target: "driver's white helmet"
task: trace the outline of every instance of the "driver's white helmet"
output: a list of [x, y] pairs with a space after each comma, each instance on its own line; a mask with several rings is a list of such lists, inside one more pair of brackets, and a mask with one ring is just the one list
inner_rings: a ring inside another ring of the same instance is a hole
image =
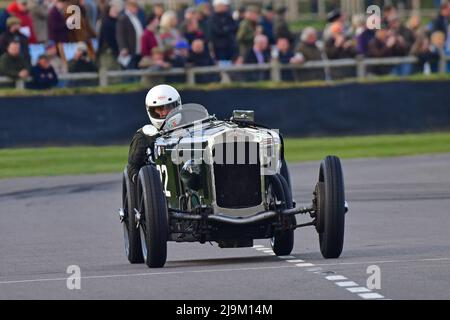
[[167, 113], [171, 110], [181, 105], [181, 97], [177, 90], [171, 86], [163, 84], [154, 87], [147, 93], [145, 101], [147, 112], [151, 122], [158, 130], [160, 129], [165, 120], [165, 116], [161, 117], [157, 111], [167, 107]]

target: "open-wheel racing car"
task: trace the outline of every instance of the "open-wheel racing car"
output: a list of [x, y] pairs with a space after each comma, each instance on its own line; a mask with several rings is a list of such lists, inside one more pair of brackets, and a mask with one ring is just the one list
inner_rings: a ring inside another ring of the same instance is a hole
[[[284, 145], [282, 136], [276, 131], [255, 123], [253, 111], [234, 111], [230, 120], [220, 120], [209, 114], [203, 106], [196, 104], [185, 104], [171, 111], [159, 133], [153, 126], [145, 133], [156, 137], [152, 150], [148, 150], [148, 160], [146, 165], [140, 169], [136, 183], [132, 182], [125, 167], [123, 174], [123, 206], [118, 212], [123, 225], [126, 255], [131, 263], [145, 263], [150, 267], [163, 267], [167, 257], [167, 242], [217, 242], [220, 248], [252, 247], [254, 239], [269, 239], [274, 253], [279, 256], [290, 255], [294, 244], [294, 229], [313, 225], [318, 232], [321, 252], [324, 258], [338, 258], [343, 248], [345, 215], [347, 208], [344, 192], [343, 175], [339, 158], [328, 155], [320, 164], [318, 181], [314, 189], [312, 203], [309, 207], [298, 207], [293, 199], [291, 181], [287, 164], [284, 158]], [[297, 225], [296, 214], [309, 214], [313, 221]]]

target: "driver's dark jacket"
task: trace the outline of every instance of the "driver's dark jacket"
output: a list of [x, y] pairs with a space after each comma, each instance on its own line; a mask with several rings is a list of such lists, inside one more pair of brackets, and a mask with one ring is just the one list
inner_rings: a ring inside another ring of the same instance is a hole
[[[142, 128], [135, 133], [132, 139], [130, 146], [128, 158], [128, 176], [136, 182], [139, 171], [146, 163], [148, 158], [147, 151], [148, 147], [153, 153], [153, 148], [155, 137], [148, 136], [144, 134]], [[137, 177], [133, 179], [134, 175]]]

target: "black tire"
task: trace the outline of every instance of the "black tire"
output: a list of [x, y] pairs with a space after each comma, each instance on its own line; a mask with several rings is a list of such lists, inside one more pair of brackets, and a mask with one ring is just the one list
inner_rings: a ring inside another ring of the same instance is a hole
[[283, 176], [286, 181], [288, 185], [290, 190], [292, 195], [292, 185], [290, 176], [290, 172], [288, 166], [288, 165], [285, 159], [282, 159], [282, 165], [280, 170], [280, 174]]
[[[294, 230], [286, 230], [282, 232], [277, 232], [273, 237], [270, 242], [272, 249], [277, 256], [281, 256], [288, 255], [292, 252], [294, 244]], [[278, 200], [279, 199], [284, 196], [285, 208], [288, 209], [293, 207], [292, 193], [291, 189], [286, 180], [282, 175], [275, 175], [274, 178], [279, 180], [282, 188], [282, 192], [276, 192]], [[294, 215], [288, 218], [291, 219], [290, 223], [296, 225], [296, 220]]]
[[136, 207], [136, 200], [135, 185], [131, 180], [128, 175], [127, 169], [126, 167], [123, 173], [123, 177], [122, 202], [122, 207], [125, 212], [125, 217], [123, 223], [124, 238], [125, 252], [130, 263], [134, 264], [137, 263], [143, 263], [144, 259], [142, 253], [141, 243], [139, 230], [137, 227], [134, 208]]
[[324, 258], [338, 258], [342, 252], [344, 240], [345, 218], [345, 196], [343, 176], [341, 165], [339, 158], [335, 156], [327, 156], [322, 162], [320, 167], [318, 189], [321, 191], [317, 193], [318, 217], [321, 224], [318, 229], [319, 233], [320, 250]]
[[139, 211], [141, 215], [141, 224], [140, 222], [142, 254], [148, 267], [153, 268], [158, 268], [163, 267], [166, 261], [167, 255], [168, 221], [168, 213], [166, 199], [163, 190], [159, 174], [155, 166], [149, 165], [140, 169], [137, 190]]

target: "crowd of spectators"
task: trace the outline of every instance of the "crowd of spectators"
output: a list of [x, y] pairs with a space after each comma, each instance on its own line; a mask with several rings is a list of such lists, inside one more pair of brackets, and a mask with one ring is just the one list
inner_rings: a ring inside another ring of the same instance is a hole
[[[393, 72], [403, 75], [415, 72], [436, 72], [440, 53], [446, 50], [449, 34], [450, 3], [441, 0], [436, 18], [428, 26], [423, 26], [420, 16], [413, 15], [406, 21], [400, 17], [396, 7], [388, 4], [383, 9], [381, 29], [373, 30], [367, 27], [365, 15], [346, 16], [336, 9], [329, 13], [324, 31], [306, 26], [299, 35], [292, 33], [286, 19], [286, 7], [271, 5], [233, 8], [229, 0], [195, 1], [196, 5], [179, 11], [168, 10], [161, 4], [154, 5], [147, 11], [135, 0], [14, 0], [0, 15], [0, 76], [7, 76], [14, 79], [32, 79], [27, 86], [32, 88], [43, 89], [58, 86], [58, 75], [79, 72], [95, 72], [101, 68], [111, 70], [149, 68], [153, 70], [163, 70], [175, 67], [245, 64], [264, 64], [276, 58], [282, 64], [301, 64], [307, 61], [353, 58], [359, 55], [367, 57], [389, 57], [413, 55], [419, 57], [419, 64], [409, 65], [372, 67], [369, 71], [374, 74], [387, 74]], [[300, 80], [334, 78], [353, 76], [355, 71], [347, 68], [337, 69], [327, 75], [323, 69], [282, 70], [283, 80]], [[244, 80], [260, 80], [268, 78], [267, 72], [254, 72]], [[197, 78], [199, 82], [218, 81], [220, 77], [213, 75]], [[43, 52], [33, 59], [30, 48], [41, 46]], [[65, 47], [67, 43], [75, 45], [73, 54], [66, 54]], [[78, 6], [81, 14], [78, 18], [70, 8], [74, 5]]]

